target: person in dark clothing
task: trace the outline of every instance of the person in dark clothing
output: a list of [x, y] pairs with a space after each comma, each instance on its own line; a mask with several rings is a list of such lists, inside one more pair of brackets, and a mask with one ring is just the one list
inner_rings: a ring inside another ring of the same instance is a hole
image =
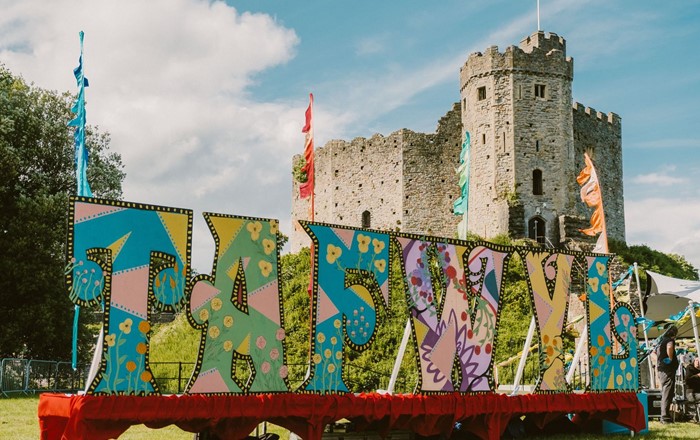
[[657, 356], [657, 365], [658, 377], [661, 384], [661, 423], [671, 423], [670, 407], [675, 393], [675, 381], [676, 371], [679, 365], [675, 350], [675, 339], [677, 335], [677, 328], [674, 326], [667, 330], [658, 346]]
[[686, 395], [688, 400], [692, 402], [700, 401], [700, 357], [696, 357], [691, 364], [687, 366], [686, 371], [685, 381], [686, 387]]

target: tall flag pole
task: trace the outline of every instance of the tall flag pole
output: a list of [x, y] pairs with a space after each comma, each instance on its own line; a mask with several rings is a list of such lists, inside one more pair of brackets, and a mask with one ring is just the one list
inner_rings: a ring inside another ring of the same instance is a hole
[[577, 182], [581, 187], [580, 193], [581, 199], [587, 206], [595, 208], [590, 220], [591, 227], [579, 230], [584, 234], [590, 236], [594, 236], [599, 233], [600, 234], [593, 252], [605, 253], [609, 252], [605, 217], [603, 207], [602, 194], [597, 174], [592, 162], [587, 153], [584, 153], [585, 167], [580, 173], [577, 178]]
[[[307, 181], [299, 185], [300, 198], [305, 198], [310, 197], [309, 219], [314, 222], [315, 213], [314, 200], [315, 190], [314, 151], [313, 107], [313, 94], [309, 93], [309, 105], [305, 113], [305, 124], [301, 130], [305, 135], [304, 157], [305, 163], [301, 170], [306, 173]], [[314, 272], [313, 274], [314, 262], [314, 246], [312, 241], [310, 247], [310, 277], [308, 291], [310, 296], [312, 293]]]
[[463, 217], [458, 226], [458, 238], [464, 240], [467, 238], [468, 222], [468, 197], [470, 177], [470, 135], [468, 131], [465, 131], [465, 139], [463, 143], [460, 158], [460, 165], [456, 171], [459, 177], [460, 197], [453, 203], [453, 211], [455, 215], [462, 215]]
[[[78, 87], [78, 96], [70, 111], [76, 115], [67, 125], [75, 128], [74, 138], [76, 175], [77, 187], [77, 196], [83, 196], [92, 197], [92, 192], [87, 177], [88, 154], [85, 143], [85, 128], [86, 122], [85, 99], [85, 87], [89, 86], [88, 79], [84, 77], [83, 66], [83, 48], [84, 32], [80, 31], [79, 35], [80, 41], [80, 51], [79, 64], [73, 71]], [[77, 370], [78, 330], [80, 307], [76, 304], [74, 307], [74, 314], [72, 340], [72, 369]]]

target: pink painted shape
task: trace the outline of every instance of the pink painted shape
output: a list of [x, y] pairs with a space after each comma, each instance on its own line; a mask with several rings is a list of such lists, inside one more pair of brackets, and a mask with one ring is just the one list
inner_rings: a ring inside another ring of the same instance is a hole
[[147, 266], [113, 274], [112, 281], [111, 301], [113, 306], [135, 314], [145, 319], [148, 307], [148, 283], [149, 271]]
[[100, 216], [105, 215], [124, 210], [125, 208], [99, 204], [79, 202], [75, 203], [74, 220], [75, 224]]
[[318, 292], [318, 299], [317, 322], [319, 323], [323, 322], [328, 319], [332, 317], [337, 315], [339, 311], [322, 288], [319, 285]]
[[188, 392], [188, 394], [215, 393], [231, 393], [217, 368], [203, 373], [201, 371], [192, 387]]
[[256, 310], [278, 326], [280, 326], [280, 311], [278, 283], [275, 280], [252, 292], [248, 292], [248, 306]]
[[389, 281], [387, 278], [380, 288], [383, 297], [385, 302], [385, 306], [389, 304]]
[[335, 234], [345, 245], [348, 249], [351, 248], [354, 237], [356, 231], [353, 229], [349, 229], [333, 228], [332, 230]]
[[242, 258], [243, 264], [243, 270], [247, 270], [247, 268], [251, 260], [251, 257], [244, 257]]
[[220, 293], [220, 290], [213, 286], [208, 281], [200, 280], [194, 285], [191, 296], [190, 301], [190, 305], [192, 312], [197, 310], [204, 305], [218, 294]]
[[440, 370], [443, 375], [450, 377], [454, 359], [456, 352], [456, 347], [455, 338], [456, 332], [454, 323], [450, 322], [447, 326], [434, 347], [430, 355], [431, 362]]

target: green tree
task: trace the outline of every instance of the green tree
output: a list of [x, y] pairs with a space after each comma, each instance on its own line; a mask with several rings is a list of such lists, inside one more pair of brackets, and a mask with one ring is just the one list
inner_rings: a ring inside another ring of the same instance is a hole
[[[70, 110], [74, 96], [45, 90], [25, 82], [0, 64], [0, 192], [0, 323], [0, 357], [22, 356], [47, 359], [68, 359], [70, 354], [73, 308], [66, 291], [64, 276], [68, 199], [76, 190], [74, 163], [73, 130], [66, 125], [73, 116]], [[90, 155], [88, 179], [96, 197], [121, 198], [121, 184], [125, 176], [120, 156], [109, 151], [110, 135], [89, 127], [86, 134], [86, 142]]]

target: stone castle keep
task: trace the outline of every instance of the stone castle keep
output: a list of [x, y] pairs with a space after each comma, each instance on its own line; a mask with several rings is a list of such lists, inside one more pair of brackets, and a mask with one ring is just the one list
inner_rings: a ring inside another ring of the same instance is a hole
[[[596, 167], [602, 190], [608, 234], [612, 239], [625, 240], [622, 162], [621, 118], [614, 113], [605, 114], [572, 101], [573, 59], [566, 56], [566, 41], [555, 34], [538, 31], [501, 53], [495, 45], [480, 53], [471, 54], [460, 70], [460, 100], [439, 122], [435, 133], [427, 134], [401, 129], [387, 136], [376, 134], [370, 138], [356, 138], [351, 141], [333, 140], [315, 151], [315, 221], [384, 230], [393, 230], [445, 237], [455, 237], [460, 217], [452, 214], [452, 204], [461, 195], [456, 171], [466, 130], [471, 135], [468, 229], [486, 239], [505, 232], [514, 238], [527, 237], [556, 246], [582, 237], [577, 228], [586, 226], [592, 211], [581, 202], [576, 177], [584, 165], [583, 152], [588, 152]], [[296, 252], [310, 242], [295, 220], [308, 218], [309, 199], [299, 199], [297, 182], [293, 186], [291, 251]]]

